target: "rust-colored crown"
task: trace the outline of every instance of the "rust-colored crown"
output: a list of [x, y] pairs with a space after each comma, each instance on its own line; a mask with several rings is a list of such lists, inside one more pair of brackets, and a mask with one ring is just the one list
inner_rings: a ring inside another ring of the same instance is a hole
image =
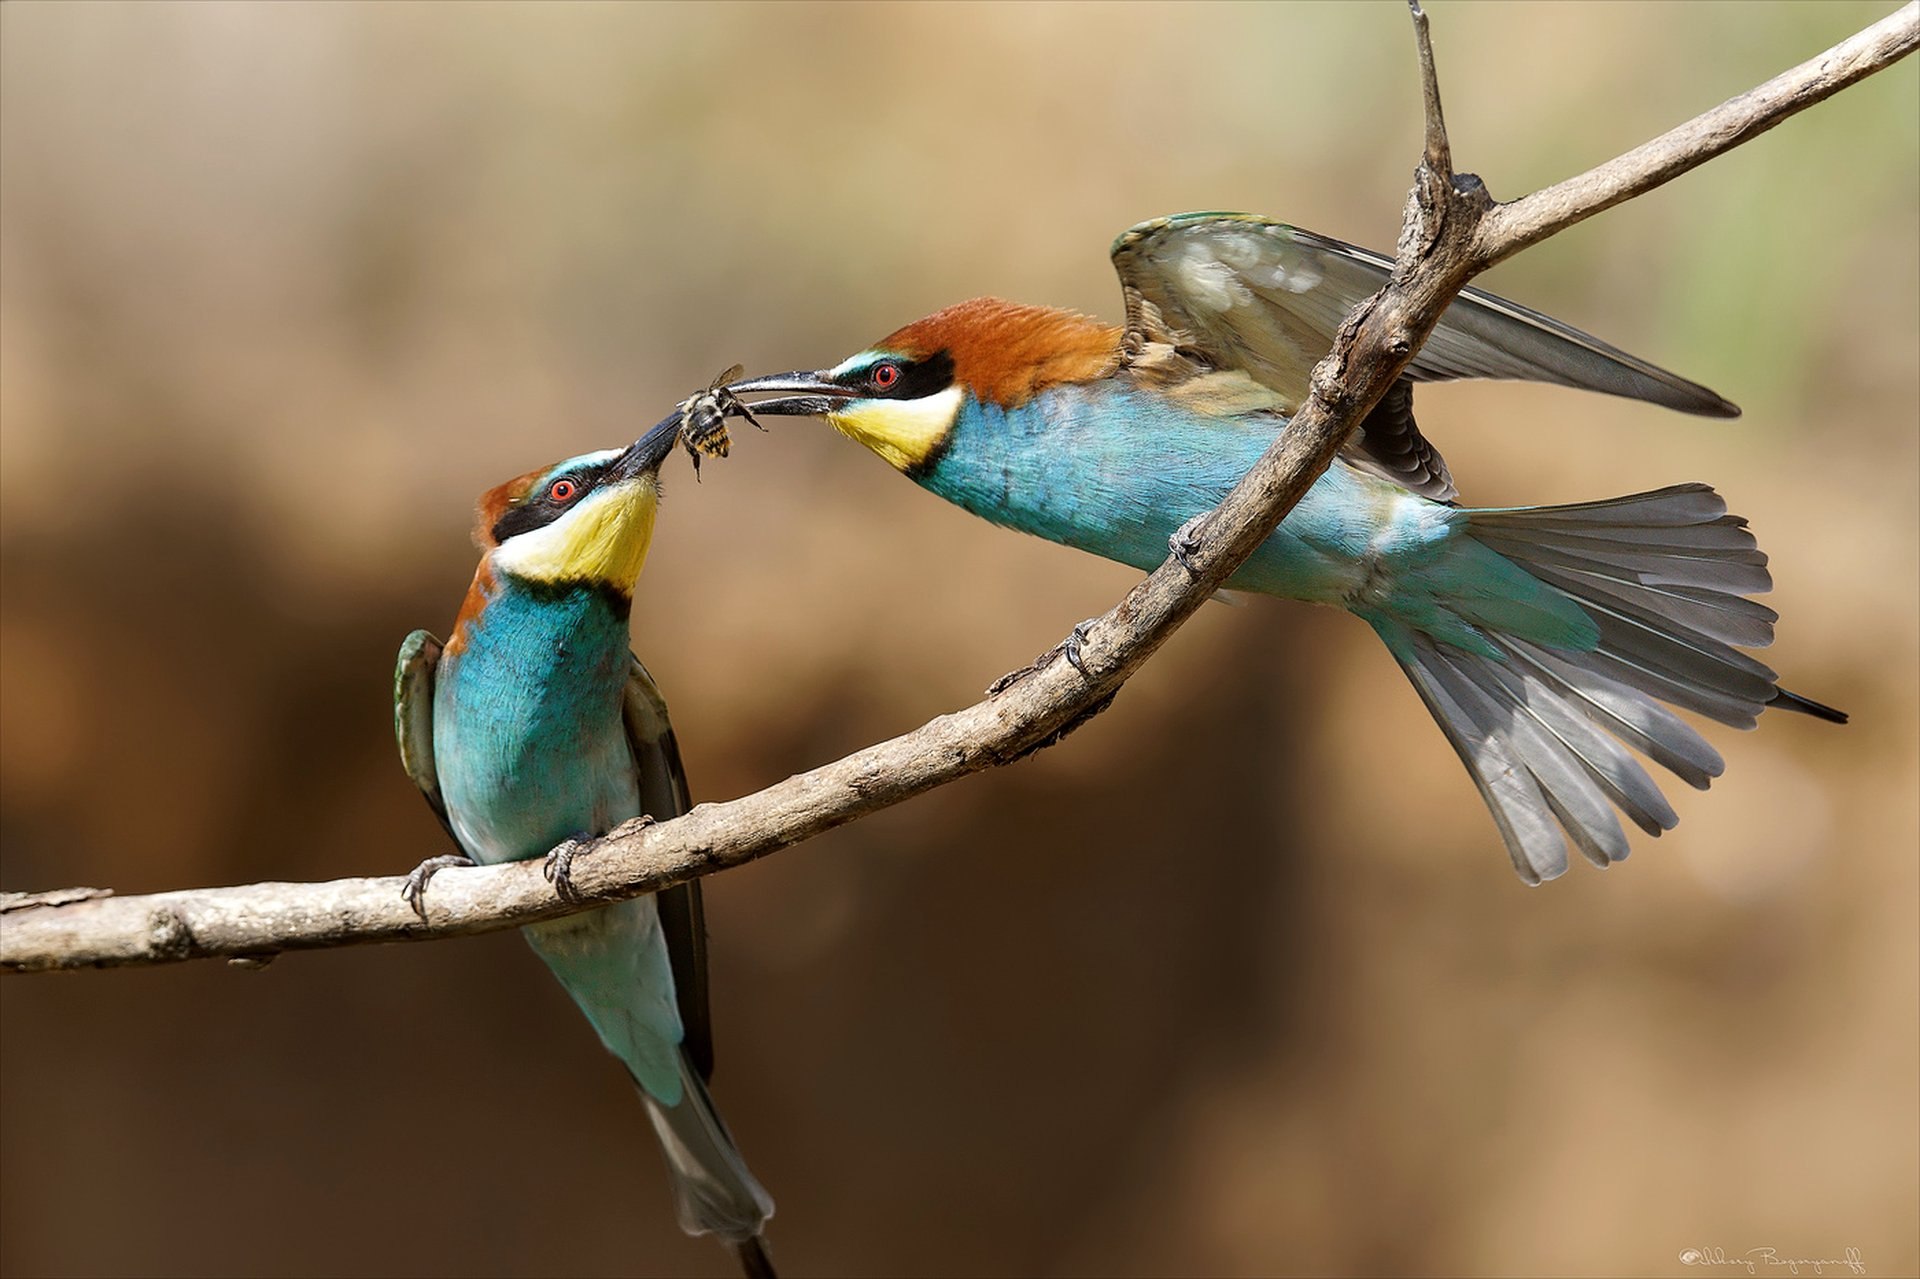
[[476, 506], [476, 522], [472, 534], [472, 539], [476, 547], [483, 551], [494, 549], [498, 545], [492, 531], [506, 511], [526, 497], [534, 485], [554, 468], [551, 464], [528, 472], [487, 491], [481, 496]]
[[523, 474], [484, 493], [478, 501], [472, 540], [483, 553], [470, 587], [457, 616], [446, 650], [450, 654], [459, 652], [466, 646], [471, 628], [496, 591], [497, 584], [490, 553], [499, 546], [491, 531], [508, 508], [525, 497], [532, 487], [552, 469], [550, 465]]
[[982, 401], [1006, 407], [1017, 407], [1048, 386], [1096, 379], [1117, 367], [1122, 330], [1077, 313], [1060, 309], [1019, 304], [995, 298], [978, 298], [951, 306], [900, 329], [877, 344], [876, 348], [922, 359], [944, 350], [953, 358], [956, 380]]

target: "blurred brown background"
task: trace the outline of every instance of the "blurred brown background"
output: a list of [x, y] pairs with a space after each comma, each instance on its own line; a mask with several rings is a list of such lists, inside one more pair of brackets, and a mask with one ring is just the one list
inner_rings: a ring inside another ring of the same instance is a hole
[[[1777, 715], [1751, 736], [1711, 729], [1731, 768], [1709, 796], [1670, 786], [1684, 823], [1619, 870], [1522, 889], [1465, 775], [1378, 643], [1350, 618], [1300, 607], [1207, 608], [1096, 722], [1066, 745], [711, 882], [722, 1108], [779, 1204], [775, 1252], [794, 1274], [1671, 1274], [1688, 1247], [1832, 1257], [1857, 1247], [1873, 1275], [1914, 1273], [1917, 1187], [1916, 719], [1920, 105], [1912, 63], [1509, 265], [1487, 282], [1726, 392], [1747, 416], [1717, 424], [1596, 397], [1512, 385], [1437, 388], [1421, 413], [1474, 502], [1571, 502], [1694, 478], [1715, 481], [1772, 552], [1789, 684], [1855, 713], [1848, 729]], [[1117, 314], [1106, 244], [1135, 220], [1190, 208], [1251, 209], [1387, 248], [1420, 136], [1408, 23], [1400, 7], [459, 7], [6, 5], [0, 12], [0, 815], [6, 888], [184, 886], [403, 871], [442, 840], [392, 756], [390, 662], [410, 627], [446, 630], [470, 575], [473, 496], [532, 465], [625, 440], [729, 362], [765, 371], [826, 363], [936, 306], [984, 292]], [[0, 1268], [15, 1274], [726, 1274], [724, 1256], [674, 1229], [651, 1135], [623, 1077], [517, 937], [289, 957], [258, 976], [214, 966], [4, 981]], [[636, 607], [636, 646], [669, 692], [699, 794], [733, 797], [956, 706], [1114, 600], [1137, 574], [969, 520], [814, 423], [782, 422], [694, 482], [681, 463]], [[1833, 43], [1890, 6], [1445, 6], [1434, 17], [1456, 154], [1506, 196], [1585, 168]]]

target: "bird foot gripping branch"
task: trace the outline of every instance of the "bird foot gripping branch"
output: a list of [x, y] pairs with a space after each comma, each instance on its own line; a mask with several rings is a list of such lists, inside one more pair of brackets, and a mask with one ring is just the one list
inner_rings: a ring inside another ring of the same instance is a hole
[[555, 893], [561, 900], [571, 903], [582, 901], [583, 897], [574, 885], [572, 878], [572, 866], [576, 856], [588, 848], [588, 839], [576, 836], [550, 851], [542, 863], [543, 878], [553, 885]]
[[1095, 617], [1086, 619], [1074, 625], [1065, 638], [1042, 653], [1027, 665], [1008, 672], [992, 682], [985, 691], [988, 696], [994, 696], [1012, 687], [1057, 659], [1063, 658], [1083, 676], [1091, 678], [1085, 660], [1084, 647], [1089, 637], [1091, 628], [1099, 619]]
[[406, 876], [401, 889], [401, 896], [424, 923], [429, 918], [423, 901], [426, 888], [434, 876], [443, 869], [472, 867], [476, 864], [473, 859], [461, 854], [444, 854], [425, 859]]
[[1201, 529], [1209, 513], [1203, 513], [1193, 517], [1180, 526], [1169, 538], [1168, 549], [1172, 558], [1192, 576], [1198, 577], [1199, 571], [1193, 557], [1202, 545]]
[[[583, 833], [570, 838], [550, 851], [542, 863], [542, 877], [553, 886], [556, 895], [567, 903], [578, 903], [588, 899], [574, 884], [572, 877], [573, 865], [578, 856], [592, 851], [594, 837]], [[650, 814], [642, 813], [627, 824], [628, 831], [632, 832], [657, 824], [657, 819]]]

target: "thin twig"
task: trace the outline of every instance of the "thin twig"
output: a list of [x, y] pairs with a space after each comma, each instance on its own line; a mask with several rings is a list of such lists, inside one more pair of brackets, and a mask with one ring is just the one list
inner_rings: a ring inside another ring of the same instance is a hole
[[399, 877], [247, 886], [25, 906], [0, 913], [0, 967], [13, 972], [156, 963], [215, 956], [256, 964], [279, 951], [432, 938], [508, 927], [651, 891], [752, 860], [972, 773], [1006, 763], [1075, 727], [1114, 692], [1271, 532], [1331, 461], [1356, 423], [1397, 378], [1454, 295], [1475, 272], [1602, 209], [1651, 189], [1900, 58], [1920, 43], [1920, 5], [1913, 5], [1813, 60], [1614, 161], [1510, 205], [1490, 207], [1478, 182], [1451, 174], [1423, 15], [1414, 10], [1428, 92], [1428, 138], [1391, 284], [1348, 317], [1329, 355], [1314, 371], [1311, 395], [1289, 427], [1211, 515], [1187, 568], [1167, 561], [1086, 631], [1084, 675], [1065, 661], [1049, 661], [995, 695], [911, 732], [728, 803], [702, 805], [676, 821], [645, 827], [630, 823], [589, 846], [573, 870], [584, 905], [559, 901], [535, 861], [441, 873], [427, 898], [432, 922], [423, 923], [401, 902]]
[[1425, 124], [1424, 163], [1436, 174], [1452, 175], [1452, 163], [1427, 15], [1418, 0], [1408, 0], [1414, 26], [1422, 81]]
[[1498, 207], [1481, 222], [1475, 253], [1478, 269], [1484, 269], [1597, 213], [1642, 194], [1775, 127], [1798, 112], [1895, 63], [1920, 46], [1920, 0], [1916, 0], [1822, 54], [1616, 158], [1576, 176]]

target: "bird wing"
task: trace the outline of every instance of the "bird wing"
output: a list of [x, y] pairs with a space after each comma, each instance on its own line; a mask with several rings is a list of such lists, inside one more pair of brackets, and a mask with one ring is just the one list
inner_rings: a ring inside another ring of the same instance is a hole
[[434, 683], [443, 645], [426, 630], [415, 630], [404, 639], [398, 654], [394, 679], [395, 735], [403, 767], [449, 833], [453, 833], [440, 787], [433, 752], [433, 719]]
[[1412, 382], [1403, 376], [1390, 388], [1350, 437], [1344, 451], [1355, 464], [1432, 500], [1451, 503], [1458, 495], [1448, 469], [1437, 449], [1420, 433], [1412, 412]]
[[[697, 879], [657, 892], [655, 900], [670, 960], [685, 1037], [682, 1047], [703, 1080], [711, 1079], [713, 1063], [705, 924], [700, 885]], [[662, 821], [678, 816], [691, 809], [690, 791], [664, 698], [644, 666], [634, 657], [623, 696], [623, 722], [636, 767], [642, 812]]]
[[[1386, 284], [1394, 264], [1380, 254], [1254, 215], [1195, 212], [1142, 223], [1118, 237], [1111, 252], [1127, 303], [1126, 350], [1168, 342], [1218, 368], [1241, 368], [1282, 396], [1284, 412], [1295, 412], [1307, 396], [1312, 368], [1331, 349], [1337, 328], [1351, 308]], [[1633, 398], [1701, 415], [1733, 417], [1739, 409], [1711, 391], [1526, 307], [1468, 287], [1450, 306], [1408, 369], [1408, 381], [1490, 378], [1541, 381]], [[1413, 422], [1410, 385], [1402, 385], [1370, 415], [1347, 448], [1353, 461], [1438, 501], [1455, 496], [1442, 459]]]

